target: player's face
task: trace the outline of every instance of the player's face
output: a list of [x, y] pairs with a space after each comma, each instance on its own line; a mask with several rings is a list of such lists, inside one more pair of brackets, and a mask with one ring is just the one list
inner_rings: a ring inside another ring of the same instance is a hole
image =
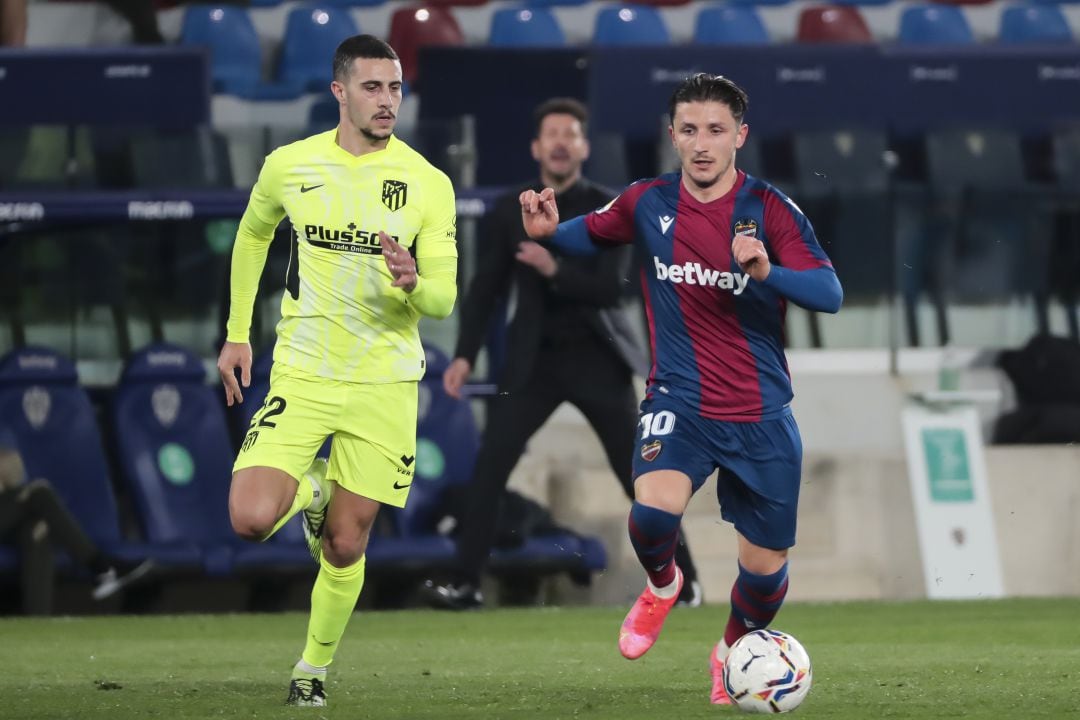
[[331, 86], [342, 105], [343, 111], [349, 123], [371, 141], [386, 140], [393, 132], [402, 98], [402, 74], [400, 61], [385, 59], [356, 58], [353, 62], [350, 73], [344, 82], [334, 81]]
[[678, 104], [675, 109], [674, 125], [669, 129], [674, 146], [679, 156], [683, 172], [698, 187], [704, 189], [712, 186], [734, 170], [735, 151], [743, 145], [748, 131], [748, 125], [737, 122], [726, 104], [716, 101], [696, 101]]
[[562, 182], [578, 174], [584, 161], [589, 157], [589, 145], [579, 120], [570, 114], [555, 113], [548, 115], [542, 120], [538, 137], [532, 141], [532, 156], [540, 165], [541, 173], [557, 182]]

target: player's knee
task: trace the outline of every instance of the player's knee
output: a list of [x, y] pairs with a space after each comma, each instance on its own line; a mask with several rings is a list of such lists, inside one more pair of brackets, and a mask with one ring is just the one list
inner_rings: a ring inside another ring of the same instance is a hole
[[276, 514], [273, 507], [258, 507], [238, 508], [230, 503], [230, 518], [233, 530], [240, 537], [251, 542], [260, 542], [269, 536], [277, 520]]
[[323, 546], [324, 555], [331, 564], [337, 567], [347, 567], [358, 562], [366, 550], [367, 540], [367, 532], [357, 535], [352, 533], [346, 534], [328, 532], [324, 537]]

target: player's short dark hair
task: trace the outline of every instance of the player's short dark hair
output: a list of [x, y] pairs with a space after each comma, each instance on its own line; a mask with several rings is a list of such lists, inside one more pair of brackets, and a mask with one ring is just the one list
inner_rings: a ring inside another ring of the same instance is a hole
[[347, 38], [339, 44], [335, 52], [333, 62], [333, 77], [340, 82], [347, 77], [352, 67], [353, 61], [358, 58], [369, 59], [382, 59], [399, 60], [398, 55], [388, 43], [370, 34], [362, 34]]
[[678, 104], [692, 102], [718, 101], [728, 106], [737, 122], [741, 123], [748, 108], [749, 102], [746, 92], [733, 81], [723, 76], [706, 73], [697, 73], [685, 79], [675, 90], [670, 100], [669, 113], [671, 123], [674, 124], [675, 111]]
[[543, 121], [547, 116], [555, 114], [564, 114], [572, 116], [579, 121], [584, 132], [588, 119], [588, 111], [585, 105], [578, 100], [566, 97], [550, 98], [537, 106], [533, 114], [534, 126], [533, 138], [539, 138]]

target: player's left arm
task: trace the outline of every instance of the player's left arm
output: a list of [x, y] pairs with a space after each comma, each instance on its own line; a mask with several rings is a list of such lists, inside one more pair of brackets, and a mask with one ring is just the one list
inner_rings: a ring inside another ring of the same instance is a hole
[[842, 287], [829, 259], [820, 245], [809, 221], [798, 208], [787, 198], [771, 192], [766, 195], [764, 213], [767, 240], [775, 263], [759, 239], [744, 235], [737, 235], [733, 241], [732, 252], [740, 267], [753, 278], [800, 306], [809, 310], [833, 313], [839, 312], [843, 298]]
[[409, 301], [421, 314], [438, 319], [451, 315], [457, 296], [457, 277], [458, 257], [456, 237], [456, 205], [453, 187], [448, 176], [433, 169], [426, 183], [421, 231], [416, 238], [414, 249], [417, 273], [415, 286], [409, 295]]

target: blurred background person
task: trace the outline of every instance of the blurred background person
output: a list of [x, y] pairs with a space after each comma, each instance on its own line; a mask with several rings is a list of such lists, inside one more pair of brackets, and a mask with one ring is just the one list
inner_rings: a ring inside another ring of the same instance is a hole
[[25, 481], [25, 469], [19, 454], [12, 449], [0, 448], [0, 540], [15, 535], [21, 552], [21, 583], [24, 613], [36, 615], [48, 615], [52, 612], [55, 580], [55, 549], [62, 549], [81, 567], [88, 569], [95, 576], [92, 597], [96, 600], [104, 600], [148, 574], [154, 565], [150, 559], [134, 564], [107, 555], [90, 540], [52, 487], [44, 480]]
[[[539, 178], [500, 197], [479, 252], [477, 273], [462, 304], [460, 331], [454, 358], [444, 374], [444, 389], [459, 398], [488, 332], [496, 308], [505, 307], [513, 296], [513, 315], [506, 330], [504, 367], [495, 369], [499, 392], [492, 401], [458, 533], [457, 565], [448, 582], [427, 581], [424, 594], [434, 606], [457, 610], [483, 605], [479, 582], [494, 541], [499, 508], [509, 477], [526, 448], [526, 444], [562, 403], [569, 402], [580, 410], [601, 441], [609, 463], [628, 497], [633, 498], [632, 457], [635, 450], [638, 399], [633, 384], [635, 374], [645, 376], [648, 362], [621, 307], [630, 283], [632, 248], [626, 247], [590, 258], [555, 254], [547, 247], [527, 241], [521, 223], [518, 196], [522, 190], [552, 187], [567, 218], [590, 212], [612, 201], [614, 194], [582, 177], [582, 166], [589, 156], [586, 108], [578, 100], [554, 97], [535, 108], [531, 154], [539, 166]], [[682, 602], [699, 606], [702, 595], [688, 547], [680, 536], [677, 555], [687, 577]]]

